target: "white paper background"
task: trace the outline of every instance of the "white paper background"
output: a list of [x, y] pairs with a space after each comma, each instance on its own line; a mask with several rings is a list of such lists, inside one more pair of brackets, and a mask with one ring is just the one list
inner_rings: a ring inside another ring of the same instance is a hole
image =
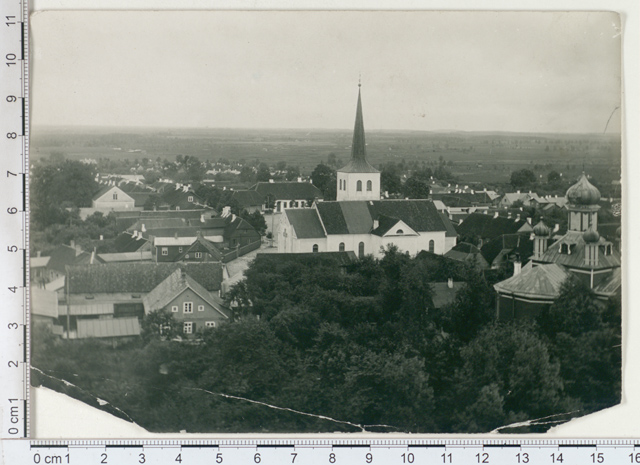
[[[637, 259], [639, 253], [637, 241], [640, 235], [638, 219], [631, 207], [640, 197], [640, 185], [634, 182], [634, 174], [640, 173], [638, 129], [640, 125], [638, 91], [640, 87], [639, 70], [640, 52], [639, 5], [637, 0], [547, 0], [543, 1], [519, 0], [486, 0], [464, 1], [460, 0], [404, 1], [292, 1], [215, 1], [195, 0], [178, 2], [165, 0], [34, 0], [31, 5], [34, 11], [57, 9], [115, 9], [144, 10], [167, 9], [238, 9], [242, 10], [263, 9], [390, 9], [467, 10], [471, 9], [494, 10], [605, 10], [621, 12], [623, 30], [623, 129], [623, 204], [625, 211], [623, 218], [624, 282], [623, 286], [624, 324], [623, 379], [624, 385], [623, 404], [555, 428], [547, 434], [556, 437], [584, 437], [597, 438], [640, 437], [640, 339], [640, 319], [636, 313], [640, 297], [635, 281], [639, 276]], [[32, 415], [32, 436], [39, 438], [72, 438], [76, 437], [93, 438], [135, 437], [142, 436], [128, 424], [120, 428], [116, 422], [105, 421], [102, 412], [93, 413], [83, 405], [76, 407], [60, 399], [56, 393], [33, 390]]]

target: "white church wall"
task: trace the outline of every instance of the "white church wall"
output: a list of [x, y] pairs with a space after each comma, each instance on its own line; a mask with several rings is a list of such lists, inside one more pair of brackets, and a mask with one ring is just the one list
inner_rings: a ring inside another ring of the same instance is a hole
[[[380, 200], [380, 173], [344, 173], [338, 172], [337, 175], [337, 200]], [[372, 186], [371, 191], [367, 191], [367, 182], [371, 180]], [[358, 181], [362, 182], [362, 191], [357, 191]]]

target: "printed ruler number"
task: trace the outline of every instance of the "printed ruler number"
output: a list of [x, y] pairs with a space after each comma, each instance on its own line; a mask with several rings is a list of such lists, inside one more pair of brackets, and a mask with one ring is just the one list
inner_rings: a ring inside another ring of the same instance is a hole
[[489, 454], [485, 452], [485, 453], [480, 454], [476, 454], [477, 461], [478, 463], [487, 464], [489, 463]]
[[522, 463], [526, 464], [529, 463], [529, 454], [527, 453], [518, 453], [516, 456], [518, 463]]

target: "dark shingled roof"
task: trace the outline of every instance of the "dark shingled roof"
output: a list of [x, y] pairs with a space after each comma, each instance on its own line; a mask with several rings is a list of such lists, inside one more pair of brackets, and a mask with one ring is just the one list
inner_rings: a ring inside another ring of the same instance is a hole
[[525, 262], [533, 253], [533, 241], [530, 239], [528, 234], [504, 234], [494, 238], [484, 244], [481, 249], [482, 254], [489, 264], [492, 264], [495, 259], [504, 251], [514, 252], [519, 254], [521, 261]]
[[489, 267], [489, 265], [482, 255], [477, 247], [471, 244], [465, 242], [461, 242], [445, 253], [445, 256], [452, 259], [465, 262], [473, 263], [481, 269], [485, 269]]
[[320, 202], [316, 203], [316, 207], [326, 230], [327, 234], [348, 234], [349, 231], [339, 202], [331, 201], [333, 202]]
[[93, 195], [92, 200], [96, 200], [113, 188], [117, 186], [109, 185], [105, 185], [96, 191]]
[[296, 237], [300, 239], [311, 238], [322, 238], [326, 237], [325, 233], [317, 213], [316, 209], [288, 209], [284, 211], [289, 222], [295, 231]]
[[366, 202], [373, 217], [377, 217], [384, 215], [393, 218], [397, 218], [401, 220], [414, 230], [418, 232], [435, 231], [448, 231], [445, 223], [449, 220], [439, 213], [431, 200], [382, 200]]
[[241, 207], [257, 206], [261, 206], [264, 202], [264, 197], [258, 192], [254, 190], [238, 190], [233, 192], [232, 199], [236, 201]]
[[322, 221], [328, 234], [366, 234], [372, 232], [374, 218], [384, 223], [383, 228], [396, 223], [389, 225], [393, 220], [397, 221], [401, 220], [416, 232], [435, 231], [446, 231], [448, 235], [453, 234], [449, 220], [438, 212], [431, 200], [381, 200], [377, 201], [358, 201], [318, 202], [316, 205]]
[[223, 265], [217, 262], [200, 263], [118, 263], [84, 266], [74, 266], [69, 268], [69, 287], [70, 293], [92, 294], [109, 293], [146, 293], [152, 290], [178, 268], [182, 269], [190, 276], [209, 291], [216, 291], [220, 289], [223, 276]]
[[495, 218], [491, 215], [478, 213], [471, 213], [461, 224], [456, 227], [458, 234], [463, 235], [473, 235], [485, 239], [490, 239], [505, 234], [511, 234], [518, 233], [516, 232], [528, 222], [524, 219], [517, 221], [513, 218], [512, 219], [501, 217]]
[[351, 251], [343, 252], [330, 252], [308, 253], [257, 253], [255, 260], [258, 262], [275, 263], [280, 264], [284, 262], [293, 262], [312, 265], [317, 263], [330, 264], [334, 263], [338, 266], [346, 266], [358, 260], [355, 253]]
[[134, 238], [132, 234], [128, 232], [123, 232], [114, 239], [114, 245], [118, 253], [130, 252], [134, 252], [138, 251], [141, 247], [148, 243], [147, 239], [141, 238]]
[[259, 182], [250, 188], [265, 198], [270, 195], [276, 200], [310, 200], [318, 198], [322, 198], [322, 193], [317, 187], [310, 183], [306, 182]]

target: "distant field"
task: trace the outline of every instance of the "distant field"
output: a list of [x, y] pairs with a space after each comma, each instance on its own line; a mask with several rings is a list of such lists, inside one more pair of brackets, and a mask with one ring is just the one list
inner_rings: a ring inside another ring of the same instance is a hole
[[[345, 164], [350, 155], [351, 131], [308, 130], [236, 130], [224, 129], [164, 130], [139, 129], [33, 128], [31, 140], [31, 157], [35, 160], [48, 156], [53, 152], [63, 152], [68, 159], [98, 158], [125, 159], [174, 159], [178, 155], [194, 156], [204, 161], [225, 158], [231, 161], [248, 161], [257, 159], [271, 165], [280, 161], [299, 166], [303, 173], [309, 174], [317, 164], [327, 160], [328, 155], [332, 153]], [[368, 131], [367, 136], [368, 159], [376, 167], [388, 162], [413, 161], [435, 163], [441, 158], [453, 164], [449, 169], [463, 182], [507, 182], [512, 170], [540, 166], [536, 173], [546, 175], [552, 168], [573, 177], [584, 169], [589, 172], [598, 172], [606, 178], [619, 179], [621, 145], [619, 135], [575, 134], [532, 134], [498, 133]]]

